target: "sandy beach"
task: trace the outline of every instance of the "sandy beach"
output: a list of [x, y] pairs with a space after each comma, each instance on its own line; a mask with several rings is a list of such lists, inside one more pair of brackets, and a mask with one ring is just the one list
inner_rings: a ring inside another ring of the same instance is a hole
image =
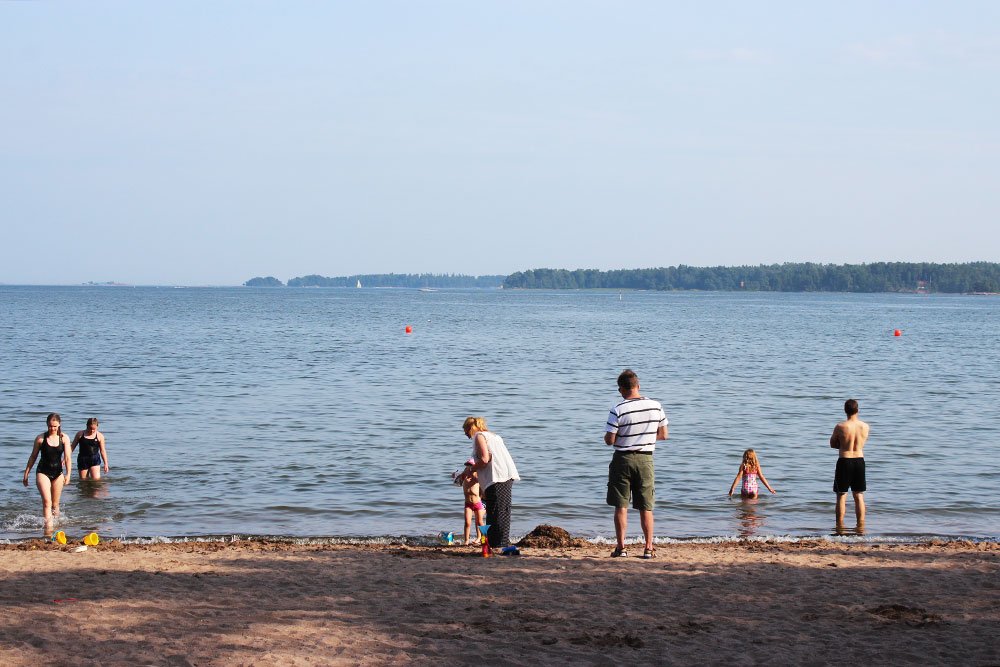
[[107, 542], [84, 552], [38, 540], [0, 548], [0, 665], [75, 664], [237, 665], [418, 664], [825, 664], [883, 663], [988, 665], [1000, 663], [1000, 548], [996, 543], [844, 544], [819, 541], [791, 544], [747, 543], [663, 545], [654, 560], [608, 558], [609, 547], [524, 548], [522, 556], [485, 558], [467, 547], [315, 546], [255, 542], [136, 545]]

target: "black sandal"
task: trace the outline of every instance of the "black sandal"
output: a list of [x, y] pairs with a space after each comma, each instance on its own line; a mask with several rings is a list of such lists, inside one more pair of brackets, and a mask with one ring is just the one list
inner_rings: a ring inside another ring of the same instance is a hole
[[611, 553], [610, 557], [614, 558], [623, 557], [627, 557], [627, 551], [622, 547], [616, 547], [612, 553]]

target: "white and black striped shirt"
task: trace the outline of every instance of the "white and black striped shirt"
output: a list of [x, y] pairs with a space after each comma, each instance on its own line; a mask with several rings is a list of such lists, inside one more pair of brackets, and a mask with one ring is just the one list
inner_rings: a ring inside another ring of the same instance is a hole
[[615, 451], [628, 451], [651, 452], [655, 450], [656, 435], [659, 427], [668, 425], [668, 421], [660, 403], [648, 398], [641, 397], [625, 400], [617, 404], [611, 409], [605, 432], [617, 434], [614, 446]]

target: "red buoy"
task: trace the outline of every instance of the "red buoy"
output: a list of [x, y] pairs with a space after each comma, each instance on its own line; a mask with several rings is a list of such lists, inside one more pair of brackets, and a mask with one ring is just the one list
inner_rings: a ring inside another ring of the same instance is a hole
[[897, 329], [895, 329], [893, 333], [894, 336], [896, 337], [900, 337], [902, 334], [901, 330]]
[[410, 325], [406, 325], [405, 328], [405, 333], [407, 334], [411, 334], [412, 332], [412, 326]]

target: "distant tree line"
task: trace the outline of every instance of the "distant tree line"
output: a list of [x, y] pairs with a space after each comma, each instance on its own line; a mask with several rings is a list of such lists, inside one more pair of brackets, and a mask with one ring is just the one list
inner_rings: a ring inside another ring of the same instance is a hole
[[[333, 277], [325, 277], [316, 274], [288, 279], [287, 287], [356, 287], [359, 281], [363, 287], [429, 288], [499, 288], [503, 283], [506, 276], [500, 275], [473, 276], [453, 274], [369, 274]], [[244, 285], [250, 287], [281, 287], [285, 286], [281, 281], [273, 277], [257, 277], [246, 281]]]
[[807, 263], [790, 263], [754, 266], [716, 267], [696, 267], [681, 265], [675, 267], [602, 271], [594, 269], [536, 269], [510, 274], [503, 283], [505, 288], [576, 289], [604, 288], [611, 289], [749, 291], [810, 292], [932, 292], [947, 293], [1000, 292], [1000, 264], [991, 262], [953, 263], [942, 264], [930, 263], [879, 262], [870, 264], [846, 265]]

